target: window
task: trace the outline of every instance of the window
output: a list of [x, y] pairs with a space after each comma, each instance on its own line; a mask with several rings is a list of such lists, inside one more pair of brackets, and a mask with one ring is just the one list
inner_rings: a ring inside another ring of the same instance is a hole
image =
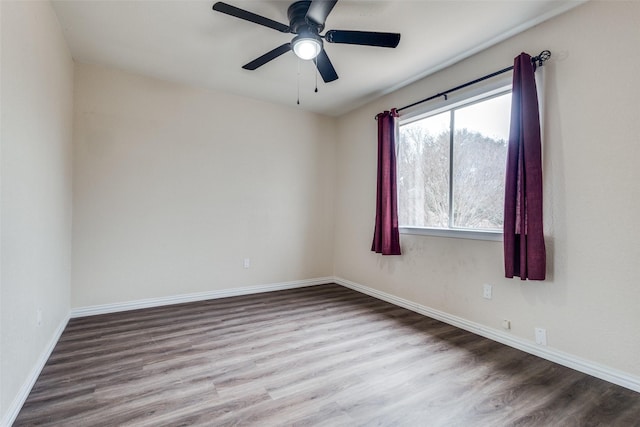
[[400, 121], [397, 158], [399, 223], [402, 232], [475, 238], [500, 239], [503, 221], [504, 186], [511, 99], [511, 88], [503, 88]]

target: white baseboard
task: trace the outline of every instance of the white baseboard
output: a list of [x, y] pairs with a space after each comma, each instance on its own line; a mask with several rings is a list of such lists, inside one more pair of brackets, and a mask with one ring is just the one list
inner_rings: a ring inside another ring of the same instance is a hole
[[38, 359], [19, 391], [10, 405], [2, 420], [0, 422], [0, 426], [11, 426], [14, 422], [26, 400], [29, 394], [40, 374], [62, 334], [70, 318], [69, 318], [68, 314], [60, 323], [54, 333], [47, 346]]
[[339, 277], [333, 277], [331, 281], [346, 287], [418, 313], [501, 343], [573, 369], [640, 393], [640, 378], [624, 372], [548, 347], [544, 347], [527, 340], [510, 335], [500, 330], [496, 329], [410, 301]]
[[102, 314], [181, 303], [259, 293], [335, 283], [460, 328], [562, 365], [640, 393], [640, 378], [551, 348], [539, 346], [530, 341], [515, 337], [498, 330], [437, 310], [419, 304], [339, 277], [323, 277], [311, 279], [205, 292], [101, 305], [72, 309], [67, 317], [60, 324], [26, 380], [1, 421], [0, 426], [9, 426], [13, 423], [52, 352], [70, 318]]
[[320, 278], [308, 279], [286, 282], [210, 291], [172, 296], [106, 304], [71, 309], [70, 317], [73, 318], [104, 314], [131, 310], [155, 307], [174, 304], [199, 301], [259, 293], [305, 287], [331, 283], [334, 277], [322, 277]]

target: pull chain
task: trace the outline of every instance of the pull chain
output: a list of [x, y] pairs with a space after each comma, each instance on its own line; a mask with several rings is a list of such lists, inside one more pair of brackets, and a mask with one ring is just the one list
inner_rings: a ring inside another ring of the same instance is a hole
[[317, 66], [317, 55], [314, 59], [315, 69], [316, 67], [315, 78], [315, 93], [319, 92], [318, 91], [318, 74], [319, 72]]
[[300, 59], [298, 59], [297, 64], [297, 105], [300, 105]]

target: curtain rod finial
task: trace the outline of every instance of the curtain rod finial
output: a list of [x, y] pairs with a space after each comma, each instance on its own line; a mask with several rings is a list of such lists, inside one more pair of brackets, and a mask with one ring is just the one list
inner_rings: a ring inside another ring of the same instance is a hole
[[551, 56], [551, 52], [548, 50], [543, 50], [539, 55], [533, 58], [532, 57], [532, 61], [537, 62], [537, 66], [542, 66], [545, 61], [549, 60]]

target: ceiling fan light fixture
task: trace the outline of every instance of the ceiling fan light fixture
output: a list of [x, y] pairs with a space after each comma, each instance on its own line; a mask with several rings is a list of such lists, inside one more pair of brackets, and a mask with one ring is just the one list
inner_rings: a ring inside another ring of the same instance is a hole
[[280, 56], [293, 50], [295, 55], [304, 60], [313, 60], [315, 67], [325, 83], [329, 83], [338, 79], [337, 73], [323, 46], [324, 42], [333, 43], [392, 48], [396, 47], [400, 40], [400, 34], [383, 32], [344, 30], [330, 30], [321, 35], [325, 28], [325, 21], [339, 0], [295, 0], [287, 9], [289, 26], [246, 10], [218, 1], [213, 6], [213, 10], [246, 21], [276, 30], [282, 33], [295, 35], [292, 40], [277, 47], [241, 67], [247, 70], [255, 70]]
[[301, 59], [305, 60], [309, 60], [313, 59], [318, 56], [322, 49], [322, 45], [321, 40], [318, 36], [308, 35], [299, 35], [293, 39], [292, 43], [292, 47], [295, 54]]

